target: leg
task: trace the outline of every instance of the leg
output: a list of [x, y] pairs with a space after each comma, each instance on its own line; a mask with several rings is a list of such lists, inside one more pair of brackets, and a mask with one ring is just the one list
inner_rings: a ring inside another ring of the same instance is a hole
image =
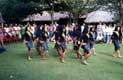
[[88, 64], [87, 61], [90, 56], [90, 54], [86, 52], [85, 51], [84, 56], [83, 64], [87, 65]]
[[67, 49], [62, 49], [62, 54], [61, 55], [63, 64], [65, 61], [64, 62], [65, 59], [65, 54], [67, 53]]
[[57, 48], [56, 50], [55, 50], [58, 56], [59, 58], [60, 56], [60, 54]]
[[41, 55], [41, 52], [40, 47], [37, 47], [36, 49], [38, 53], [38, 55]]
[[120, 55], [120, 50], [117, 50], [116, 54], [117, 52], [117, 57], [119, 58], [123, 57]]
[[115, 48], [115, 56], [119, 58], [121, 58], [120, 51], [120, 43], [117, 41], [116, 40], [114, 44]]
[[115, 57], [116, 59], [117, 55], [116, 53], [118, 52], [114, 51], [113, 53], [113, 57]]
[[75, 56], [76, 54], [76, 59], [80, 59], [80, 55], [81, 57], [79, 50], [74, 50]]
[[26, 45], [28, 49], [28, 53], [27, 54], [28, 60], [32, 60], [31, 56], [32, 58], [32, 50], [33, 46], [31, 41], [30, 43], [29, 40], [26, 44]]
[[1, 47], [5, 47], [4, 42], [2, 39], [1, 41], [0, 44], [1, 42]]
[[47, 51], [43, 48], [45, 47], [41, 47], [42, 59], [45, 60], [47, 59], [46, 52]]
[[30, 48], [28, 48], [28, 55], [27, 53], [28, 60], [32, 60], [32, 49]]
[[44, 50], [42, 54], [42, 59], [45, 60], [47, 59], [46, 54], [46, 52]]
[[92, 52], [95, 56], [96, 55], [95, 48], [93, 46], [92, 51]]
[[57, 50], [59, 55], [61, 55], [59, 57], [61, 62], [64, 63], [64, 59], [63, 52], [61, 48], [58, 48]]

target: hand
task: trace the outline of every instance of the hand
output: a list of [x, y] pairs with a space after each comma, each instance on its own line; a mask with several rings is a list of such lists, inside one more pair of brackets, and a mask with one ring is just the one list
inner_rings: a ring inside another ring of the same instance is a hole
[[82, 45], [86, 45], [86, 43], [82, 43]]
[[50, 40], [55, 43], [57, 42], [53, 39]]
[[22, 42], [25, 44], [28, 42], [25, 40]]
[[40, 43], [44, 43], [44, 41], [40, 41]]
[[61, 43], [57, 41], [57, 45], [58, 43], [60, 46]]
[[51, 40], [52, 42], [56, 42], [55, 41], [52, 37]]

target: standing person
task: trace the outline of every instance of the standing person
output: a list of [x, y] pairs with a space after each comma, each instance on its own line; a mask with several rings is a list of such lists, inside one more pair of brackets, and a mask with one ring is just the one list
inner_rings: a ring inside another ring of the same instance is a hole
[[107, 39], [107, 25], [105, 24], [104, 23], [102, 27], [103, 33], [103, 42], [106, 43]]
[[113, 31], [112, 27], [109, 23], [107, 30], [107, 42], [105, 43], [109, 44], [110, 42]]
[[62, 26], [61, 30], [60, 33], [61, 31], [60, 37], [61, 35], [61, 40], [60, 41], [62, 49], [61, 59], [64, 64], [65, 60], [64, 62], [65, 55], [67, 51], [66, 38], [67, 38], [65, 26]]
[[47, 56], [48, 48], [48, 42], [47, 44], [48, 35], [47, 28], [48, 30], [47, 26], [43, 26], [42, 31], [42, 32], [39, 39], [41, 44], [42, 49], [42, 53], [41, 56], [42, 54], [42, 59], [45, 60], [46, 60], [48, 55]]
[[3, 48], [4, 46], [4, 30], [2, 26], [2, 24], [0, 24], [0, 43]]
[[115, 50], [114, 48], [113, 58], [114, 57], [116, 57], [121, 58], [120, 51], [120, 45], [121, 33], [120, 34], [121, 28], [118, 26], [117, 25], [114, 31], [112, 36], [111, 37], [112, 40], [111, 41], [113, 42]]
[[25, 33], [26, 31], [25, 32], [26, 28], [26, 25], [22, 25], [21, 28], [21, 38], [23, 41]]
[[73, 50], [76, 55], [76, 59], [80, 59], [81, 56], [79, 51], [80, 45], [80, 36], [81, 32], [78, 27], [79, 26], [76, 26], [74, 31], [73, 32], [74, 41], [73, 42]]
[[123, 27], [122, 25], [121, 31], [122, 37], [120, 38], [122, 38], [121, 42], [123, 45]]
[[99, 23], [99, 25], [97, 25], [97, 31], [96, 29], [97, 33], [97, 37], [96, 40], [100, 42], [101, 40], [102, 42], [103, 36], [103, 32], [102, 27], [102, 23]]
[[83, 64], [87, 65], [88, 64], [87, 61], [90, 56], [91, 56], [90, 51], [90, 40], [89, 29], [87, 25], [86, 27], [83, 32], [84, 32], [81, 36], [80, 42], [81, 40], [81, 46], [84, 52], [84, 54], [83, 57], [84, 55]]
[[17, 27], [17, 33], [18, 41], [22, 40], [21, 39], [21, 26], [23, 25], [19, 24]]
[[94, 43], [95, 41], [95, 35], [94, 31], [95, 33], [95, 28], [93, 27], [91, 27], [89, 32], [90, 40], [90, 46], [91, 54], [92, 52], [95, 56], [96, 55]]
[[82, 33], [85, 27], [85, 24], [84, 23], [81, 27], [81, 31]]
[[41, 44], [39, 39], [40, 39], [42, 32], [41, 28], [40, 27], [42, 26], [36, 26], [35, 31], [35, 37], [34, 44], [39, 56], [41, 56], [42, 58], [41, 51]]
[[67, 51], [66, 40], [66, 36], [65, 27], [62, 25], [61, 25], [57, 27], [55, 34], [53, 37], [55, 40], [55, 48], [57, 52], [61, 62], [64, 63], [65, 62], [64, 57], [65, 59], [65, 55]]
[[0, 49], [0, 53], [4, 52], [5, 51], [6, 51], [4, 44], [4, 33], [3, 24], [0, 24], [0, 42], [1, 46]]
[[9, 36], [9, 43], [11, 43], [13, 39], [12, 36], [13, 38], [12, 31], [12, 26], [14, 25], [10, 24], [9, 27], [9, 31], [8, 36], [9, 34], [8, 38]]
[[59, 53], [60, 49], [59, 51], [60, 45], [60, 41], [59, 43], [60, 39], [60, 32], [58, 27], [57, 26], [55, 33], [54, 31], [53, 36], [51, 40], [55, 43], [55, 46], [54, 47], [56, 50], [58, 57], [60, 57], [60, 51]]
[[28, 60], [32, 60], [32, 54], [33, 42], [33, 36], [31, 26], [28, 24], [25, 30], [24, 38], [24, 42], [26, 45], [28, 50], [27, 57]]
[[32, 30], [33, 36], [35, 36], [35, 29], [37, 26], [35, 23], [31, 26]]
[[54, 25], [52, 24], [51, 23], [49, 27], [48, 25], [49, 37], [50, 42], [53, 35], [53, 31]]

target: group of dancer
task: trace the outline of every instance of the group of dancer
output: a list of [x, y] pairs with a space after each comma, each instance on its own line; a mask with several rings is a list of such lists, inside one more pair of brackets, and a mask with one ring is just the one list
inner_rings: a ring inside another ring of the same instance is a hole
[[[81, 30], [79, 26], [74, 27], [74, 29], [72, 33], [73, 46], [73, 50], [75, 54], [77, 59], [81, 59], [82, 57], [82, 63], [86, 65], [87, 64], [89, 63], [87, 62], [89, 57], [90, 57], [92, 53], [95, 55], [96, 55], [95, 48], [94, 48], [95, 46], [94, 45], [96, 37], [95, 34], [95, 27], [88, 27], [88, 25], [86, 25], [83, 31], [83, 33]], [[48, 38], [49, 38], [47, 30], [47, 26], [39, 27], [36, 28], [35, 33], [36, 31], [35, 36], [32, 34], [32, 30], [30, 24], [29, 24], [26, 26], [24, 38], [24, 42], [26, 45], [28, 49], [27, 59], [30, 60], [32, 60], [32, 50], [33, 46], [35, 46], [35, 47], [37, 51], [39, 56], [44, 60], [46, 60], [48, 55], [47, 56], [48, 50]], [[65, 61], [65, 55], [67, 52], [67, 38], [68, 36], [66, 32], [66, 27], [63, 25], [58, 25], [55, 32], [54, 32], [52, 36], [51, 41], [54, 42], [54, 47], [59, 58], [62, 63], [66, 62]], [[110, 41], [111, 42], [113, 43], [115, 48], [114, 51], [113, 56], [116, 57], [121, 58], [120, 51], [120, 41], [122, 36], [121, 32], [122, 34], [121, 28], [120, 26], [116, 26]], [[84, 49], [83, 50], [84, 54], [83, 55], [80, 51], [80, 48]], [[34, 42], [34, 45], [33, 44]]]

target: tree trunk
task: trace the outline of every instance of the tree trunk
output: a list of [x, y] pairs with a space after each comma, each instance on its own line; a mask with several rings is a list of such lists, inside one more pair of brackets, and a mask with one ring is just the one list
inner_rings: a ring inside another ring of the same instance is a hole
[[121, 8], [122, 4], [121, 0], [118, 0], [118, 4], [119, 14], [119, 21], [121, 25], [122, 23], [122, 12]]
[[72, 19], [71, 12], [69, 12], [69, 27], [72, 23]]
[[51, 18], [51, 24], [54, 24], [54, 20], [53, 15], [54, 17], [54, 11], [52, 11], [50, 12]]

